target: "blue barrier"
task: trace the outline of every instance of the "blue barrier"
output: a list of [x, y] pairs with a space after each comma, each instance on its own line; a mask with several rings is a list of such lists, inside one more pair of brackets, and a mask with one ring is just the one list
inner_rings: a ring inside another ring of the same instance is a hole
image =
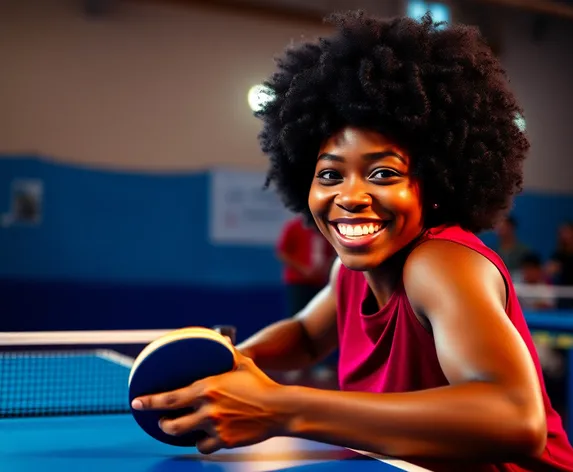
[[[181, 285], [245, 286], [280, 285], [281, 266], [272, 247], [213, 245], [209, 237], [211, 179], [209, 172], [167, 174], [103, 169], [75, 166], [35, 156], [2, 157], [0, 164], [0, 213], [8, 213], [11, 203], [9, 189], [14, 178], [39, 179], [44, 185], [44, 199], [42, 223], [38, 227], [16, 226], [0, 229], [0, 277], [49, 280], [69, 279], [86, 281], [103, 280], [121, 283]], [[557, 226], [563, 221], [572, 218], [573, 196], [527, 192], [517, 198], [514, 211], [520, 222], [519, 237], [532, 248], [540, 248], [544, 258], [553, 251]], [[482, 239], [494, 247], [496, 242], [492, 232], [481, 234]]]
[[287, 314], [282, 286], [276, 285], [265, 287], [216, 287], [205, 285], [120, 284], [113, 282], [89, 282], [77, 280], [20, 280], [0, 279], [0, 298], [2, 302], [2, 315], [0, 319], [0, 331], [88, 330], [133, 329], [169, 329], [193, 325], [211, 326], [217, 324], [235, 324], [238, 328], [237, 337], [239, 341], [276, 320], [283, 318]]
[[560, 311], [553, 311], [530, 313], [525, 314], [528, 325], [531, 330], [537, 330], [560, 331], [573, 334], [573, 311], [565, 310]]

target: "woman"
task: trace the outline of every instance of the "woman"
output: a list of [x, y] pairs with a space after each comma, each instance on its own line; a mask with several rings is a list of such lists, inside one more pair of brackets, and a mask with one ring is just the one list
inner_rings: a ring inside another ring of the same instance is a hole
[[[275, 323], [238, 346], [236, 371], [201, 381], [179, 391], [138, 399], [137, 408], [177, 408], [196, 405], [196, 413], [162, 421], [162, 428], [171, 435], [198, 428], [209, 434], [198, 446], [203, 453], [255, 443], [277, 435], [295, 436], [403, 458], [432, 470], [529, 471], [573, 471], [573, 454], [559, 418], [547, 397], [536, 353], [507, 270], [498, 255], [484, 246], [473, 233], [494, 226], [522, 184], [522, 165], [529, 143], [514, 121], [521, 110], [507, 87], [502, 67], [473, 28], [436, 25], [427, 17], [421, 22], [403, 18], [389, 21], [368, 18], [359, 12], [333, 16], [336, 33], [318, 43], [293, 46], [279, 62], [279, 71], [266, 83], [275, 96], [258, 115], [263, 120], [262, 147], [271, 160], [268, 182], [276, 185], [287, 207], [311, 219], [339, 254], [328, 285], [297, 317]], [[325, 357], [339, 347], [340, 392], [276, 384], [261, 369], [299, 369]]]

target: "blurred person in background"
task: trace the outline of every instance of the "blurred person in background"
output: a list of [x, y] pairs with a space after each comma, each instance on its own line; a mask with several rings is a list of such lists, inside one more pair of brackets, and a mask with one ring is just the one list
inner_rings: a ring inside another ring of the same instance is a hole
[[[559, 228], [558, 235], [557, 246], [555, 251], [551, 257], [547, 267], [547, 272], [556, 285], [565, 286], [573, 286], [573, 220], [565, 223]], [[560, 298], [558, 306], [561, 308], [573, 308], [573, 298]]]
[[534, 311], [552, 309], [556, 307], [556, 296], [555, 291], [546, 275], [541, 258], [538, 254], [532, 252], [526, 255], [522, 260], [520, 266], [520, 271], [515, 281], [527, 285], [520, 297], [520, 304], [524, 310], [530, 310]]
[[294, 316], [306, 306], [328, 282], [329, 271], [335, 255], [334, 250], [319, 231], [314, 227], [305, 223], [301, 217], [296, 217], [286, 223], [277, 245], [277, 256], [284, 266], [283, 277], [287, 292], [288, 316]]
[[[515, 281], [527, 285], [520, 294], [519, 300], [523, 310], [534, 312], [541, 312], [557, 308], [557, 298], [554, 287], [552, 286], [544, 268], [542, 259], [538, 254], [531, 252], [522, 259], [519, 273]], [[565, 355], [563, 351], [556, 348], [547, 342], [534, 339], [535, 345], [543, 372], [547, 390], [553, 405], [558, 411], [562, 412], [566, 401], [564, 378]]]
[[498, 239], [496, 251], [500, 256], [508, 269], [512, 275], [517, 275], [520, 271], [522, 259], [530, 252], [528, 246], [520, 242], [516, 233], [517, 225], [517, 220], [512, 216], [507, 216], [499, 222], [496, 228], [496, 232]]

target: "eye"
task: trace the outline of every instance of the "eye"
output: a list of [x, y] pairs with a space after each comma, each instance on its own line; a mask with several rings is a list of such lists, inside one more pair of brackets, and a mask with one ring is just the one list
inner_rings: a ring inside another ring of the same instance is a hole
[[332, 185], [333, 184], [338, 183], [342, 178], [341, 174], [337, 171], [329, 169], [327, 169], [322, 171], [317, 174], [317, 178], [323, 183]]
[[369, 178], [375, 180], [385, 180], [400, 176], [400, 173], [392, 169], [386, 168], [382, 168], [384, 169], [377, 169], [375, 170], [371, 173]]

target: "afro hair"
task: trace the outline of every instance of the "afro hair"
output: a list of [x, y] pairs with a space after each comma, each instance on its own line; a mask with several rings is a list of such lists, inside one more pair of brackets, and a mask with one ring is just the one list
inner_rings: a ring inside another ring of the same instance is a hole
[[[474, 232], [492, 228], [512, 203], [513, 196], [521, 190], [523, 162], [530, 145], [516, 119], [523, 113], [509, 87], [506, 74], [498, 60], [475, 28], [463, 25], [450, 26], [434, 22], [428, 14], [420, 22], [409, 18], [379, 19], [366, 16], [362, 11], [333, 14], [326, 20], [335, 27], [332, 36], [288, 47], [283, 56], [277, 59], [278, 70], [264, 83], [271, 97], [256, 114], [264, 123], [259, 138], [262, 150], [270, 159], [266, 187], [274, 185], [286, 207], [312, 221], [308, 205], [308, 197], [320, 145], [332, 134], [347, 126], [364, 128], [384, 134], [408, 150], [412, 160], [412, 175], [421, 185], [426, 227], [453, 223]], [[439, 204], [439, 211], [429, 211], [434, 202]]]

